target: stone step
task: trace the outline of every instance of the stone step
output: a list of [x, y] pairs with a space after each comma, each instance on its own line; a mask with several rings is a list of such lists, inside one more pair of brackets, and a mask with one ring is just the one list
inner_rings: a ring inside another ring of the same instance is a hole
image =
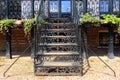
[[57, 67], [64, 66], [69, 66], [67, 67], [72, 66], [77, 66], [75, 67], [80, 66], [80, 63], [78, 62], [43, 62], [39, 64], [34, 65], [37, 67], [41, 67], [46, 66], [46, 67], [55, 66], [59, 66]]
[[49, 56], [47, 55], [53, 56], [51, 55], [60, 56], [60, 55], [67, 56], [65, 55], [69, 56], [74, 55], [79, 55], [79, 53], [78, 52], [66, 51], [60, 51], [62, 52], [58, 51], [53, 51], [49, 52], [42, 52], [44, 53], [38, 52], [37, 55], [45, 55]]

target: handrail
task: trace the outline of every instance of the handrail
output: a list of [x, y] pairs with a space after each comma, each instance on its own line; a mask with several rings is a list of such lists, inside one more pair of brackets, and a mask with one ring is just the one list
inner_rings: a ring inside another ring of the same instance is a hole
[[18, 60], [22, 55], [23, 57], [23, 53], [24, 55], [25, 53], [31, 46], [31, 43], [29, 46], [25, 48], [25, 49], [21, 54], [21, 55], [19, 55], [13, 63], [4, 71], [3, 76], [4, 78], [6, 75], [6, 74], [11, 68]]
[[[34, 45], [34, 56], [37, 51], [37, 48], [38, 44], [37, 46], [38, 38], [38, 33], [37, 26], [39, 26], [41, 25], [42, 21], [43, 15], [45, 15], [43, 11], [44, 11], [44, 6], [43, 8], [44, 5], [43, 4], [45, 0], [40, 0], [39, 9], [38, 14], [36, 18], [34, 29], [34, 43], [33, 41]], [[39, 28], [40, 28], [41, 27], [39, 27]]]
[[116, 76], [116, 72], [104, 61], [96, 54], [98, 53], [96, 53], [91, 49], [88, 47], [88, 50], [92, 52], [93, 54], [97, 56], [99, 60], [103, 62], [114, 74], [115, 78]]

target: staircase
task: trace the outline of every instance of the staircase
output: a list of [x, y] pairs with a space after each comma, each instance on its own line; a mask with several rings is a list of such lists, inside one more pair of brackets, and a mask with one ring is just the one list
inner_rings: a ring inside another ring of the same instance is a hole
[[80, 35], [78, 26], [77, 26], [74, 24], [72, 19], [68, 18], [48, 18], [50, 19], [46, 19], [48, 23], [47, 24], [43, 24], [37, 29], [36, 30], [36, 45], [35, 54], [34, 65], [35, 75], [69, 75], [82, 75], [82, 62], [83, 64], [81, 50], [80, 40], [81, 36]]

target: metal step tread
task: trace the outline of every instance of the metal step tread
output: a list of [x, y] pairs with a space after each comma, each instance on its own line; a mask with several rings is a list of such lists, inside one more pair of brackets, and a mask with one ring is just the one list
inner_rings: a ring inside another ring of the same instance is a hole
[[59, 55], [57, 56], [61, 55], [65, 56], [66, 55], [79, 55], [79, 53], [78, 52], [68, 51], [53, 51], [49, 52], [42, 52], [44, 53], [38, 52], [37, 55], [57, 55], [55, 56]]
[[70, 20], [70, 18], [50, 18], [47, 20]]
[[69, 30], [67, 31], [71, 30], [69, 31], [75, 30], [77, 29], [42, 29], [42, 31], [46, 31], [44, 30], [49, 31], [64, 31]]
[[57, 67], [64, 66], [80, 66], [80, 63], [78, 62], [43, 62], [39, 64], [36, 64], [37, 67], [44, 66], [48, 67], [53, 66], [59, 66]]
[[48, 21], [57, 21], [55, 20], [60, 21], [69, 21], [70, 23], [71, 19], [72, 18], [49, 18]]
[[42, 36], [40, 37], [45, 37], [48, 38], [46, 37], [51, 38], [68, 38], [77, 37], [75, 36]]
[[47, 25], [57, 25], [55, 26], [60, 25], [73, 25], [75, 23], [68, 22], [66, 23], [47, 23]]
[[59, 46], [62, 45], [60, 46], [69, 45], [77, 45], [77, 43], [43, 43], [45, 44], [41, 43], [40, 44], [40, 45], [44, 45], [53, 46]]

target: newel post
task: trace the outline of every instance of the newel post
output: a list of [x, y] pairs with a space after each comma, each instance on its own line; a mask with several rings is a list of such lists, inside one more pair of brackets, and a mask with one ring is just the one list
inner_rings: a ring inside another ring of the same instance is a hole
[[87, 32], [87, 27], [85, 25], [84, 23], [82, 29], [83, 27], [83, 43], [84, 41], [83, 54], [84, 58], [87, 59], [88, 55], [88, 42], [87, 35], [88, 37]]
[[6, 58], [8, 59], [12, 59], [11, 46], [11, 33], [12, 29], [10, 28], [8, 28], [8, 31], [6, 33]]
[[109, 27], [109, 39], [108, 52], [108, 56], [110, 59], [114, 59], [114, 33], [113, 28], [114, 30], [112, 23]]

